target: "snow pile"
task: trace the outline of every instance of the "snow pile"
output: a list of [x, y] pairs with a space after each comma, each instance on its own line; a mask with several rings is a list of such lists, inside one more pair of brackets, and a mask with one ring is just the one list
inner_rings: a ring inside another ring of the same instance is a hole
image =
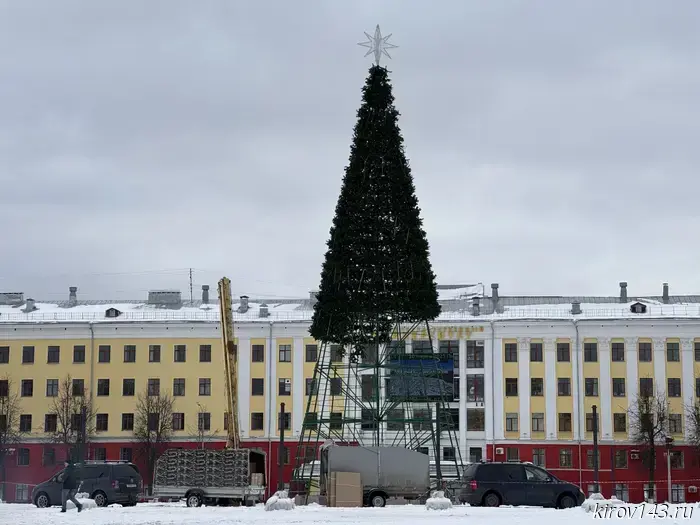
[[[78, 502], [82, 505], [83, 510], [98, 508], [94, 500], [90, 498], [88, 493], [78, 493], [75, 497]], [[66, 502], [66, 509], [69, 510], [77, 508], [70, 500]]]
[[277, 491], [274, 495], [269, 498], [265, 504], [265, 511], [282, 510], [291, 510], [295, 508], [294, 500], [288, 497], [288, 492], [284, 490], [282, 491]]
[[452, 508], [452, 501], [444, 496], [444, 491], [437, 490], [433, 492], [426, 502], [426, 509], [431, 510], [443, 510], [447, 509]]
[[595, 511], [601, 507], [617, 507], [626, 505], [623, 501], [619, 500], [616, 496], [613, 496], [609, 499], [605, 499], [603, 495], [599, 493], [593, 493], [583, 502], [582, 507], [585, 511], [590, 513]]

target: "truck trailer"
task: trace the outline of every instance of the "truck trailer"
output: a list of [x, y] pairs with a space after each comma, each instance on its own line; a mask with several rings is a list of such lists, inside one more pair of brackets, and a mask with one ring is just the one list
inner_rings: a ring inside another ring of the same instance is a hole
[[338, 472], [359, 473], [364, 506], [384, 507], [388, 498], [399, 497], [409, 500], [418, 499], [429, 496], [430, 486], [430, 461], [428, 456], [420, 452], [401, 447], [379, 447], [339, 446], [331, 444], [321, 447], [320, 464], [320, 493], [328, 496], [330, 485], [331, 475]]
[[204, 449], [169, 449], [157, 459], [154, 474], [154, 496], [160, 498], [184, 498], [188, 507], [198, 507], [204, 504], [227, 504], [251, 506], [264, 500], [266, 482], [265, 475], [266, 455], [256, 450], [227, 448], [222, 450]]

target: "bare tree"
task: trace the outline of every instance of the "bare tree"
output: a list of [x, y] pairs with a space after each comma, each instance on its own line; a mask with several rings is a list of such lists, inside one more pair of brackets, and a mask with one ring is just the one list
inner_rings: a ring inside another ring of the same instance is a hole
[[[669, 415], [669, 405], [665, 395], [648, 392], [643, 392], [638, 395], [628, 410], [632, 441], [642, 446], [642, 453], [649, 472], [649, 484], [648, 499], [655, 499], [655, 472], [657, 456], [657, 446], [664, 444], [667, 434]], [[654, 390], [659, 392], [655, 385]]]
[[67, 375], [59, 383], [57, 395], [50, 398], [48, 414], [55, 417], [55, 427], [49, 427], [47, 434], [53, 443], [63, 446], [67, 458], [74, 454], [74, 459], [83, 460], [85, 456], [86, 447], [95, 432], [95, 410], [88, 391], [81, 380], [76, 380], [75, 385], [72, 376]]
[[188, 426], [188, 433], [197, 437], [197, 443], [201, 449], [205, 449], [207, 443], [212, 442], [216, 436], [220, 429], [211, 429], [211, 415], [207, 410], [206, 406], [199, 403], [197, 403], [198, 409], [196, 423]]
[[14, 388], [13, 381], [9, 376], [5, 376], [0, 381], [0, 472], [2, 483], [0, 483], [0, 496], [4, 493], [2, 489], [6, 481], [5, 459], [11, 452], [14, 447], [20, 440], [19, 423], [21, 409], [19, 393]]
[[689, 423], [687, 431], [687, 440], [700, 451], [700, 401], [696, 400], [694, 404], [686, 406], [686, 412]]
[[147, 476], [150, 495], [152, 492], [152, 487], [155, 464], [158, 455], [162, 453], [170, 440], [172, 435], [174, 399], [168, 392], [151, 392], [147, 390], [137, 396], [134, 424], [134, 436], [139, 445], [138, 453], [145, 458], [148, 472]]

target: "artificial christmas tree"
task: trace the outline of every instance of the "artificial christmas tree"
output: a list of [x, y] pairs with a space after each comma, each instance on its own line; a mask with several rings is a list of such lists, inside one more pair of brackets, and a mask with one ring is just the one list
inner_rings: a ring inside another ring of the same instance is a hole
[[389, 343], [395, 325], [433, 320], [440, 314], [435, 279], [429, 258], [429, 246], [422, 223], [411, 172], [406, 158], [387, 69], [378, 65], [372, 65], [363, 90], [363, 102], [358, 112], [349, 164], [346, 169], [322, 269], [321, 282], [310, 330], [316, 340], [357, 348], [370, 344]]

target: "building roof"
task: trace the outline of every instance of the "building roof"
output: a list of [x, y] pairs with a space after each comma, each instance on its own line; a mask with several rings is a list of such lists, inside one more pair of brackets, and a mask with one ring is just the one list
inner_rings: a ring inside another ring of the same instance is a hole
[[[553, 319], [691, 318], [700, 319], [700, 295], [668, 295], [665, 300], [663, 296], [543, 296], [498, 296], [493, 287], [489, 296], [482, 284], [439, 285], [438, 289], [442, 312], [437, 322], [477, 321], [519, 319]], [[111, 322], [182, 321], [219, 322], [218, 301], [213, 293], [210, 302], [182, 300], [179, 291], [156, 291], [149, 293], [149, 300], [97, 300], [77, 301], [77, 290], [71, 290], [70, 300], [55, 302], [26, 299], [22, 293], [0, 293], [0, 323], [83, 322]], [[310, 322], [313, 311], [313, 301], [311, 293], [309, 297], [296, 299], [267, 299], [242, 297], [233, 305], [235, 322]], [[639, 302], [646, 306], [643, 313], [633, 313], [632, 305]]]

